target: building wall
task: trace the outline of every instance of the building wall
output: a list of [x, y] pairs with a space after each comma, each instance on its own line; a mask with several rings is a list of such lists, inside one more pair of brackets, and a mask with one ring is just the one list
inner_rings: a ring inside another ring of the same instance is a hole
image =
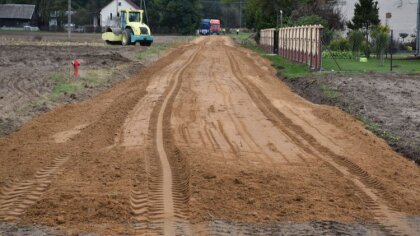
[[[377, 0], [379, 8], [379, 16], [382, 24], [385, 24], [386, 22], [385, 14], [388, 12], [392, 13], [392, 18], [388, 20], [388, 25], [394, 30], [394, 34], [397, 35], [400, 33], [408, 33], [409, 35], [415, 33], [416, 26], [417, 12], [417, 6], [418, 0]], [[360, 1], [356, 0], [343, 0], [340, 7], [344, 17], [347, 21], [351, 20], [354, 14], [354, 5]]]
[[[117, 27], [118, 25], [118, 21], [116, 21], [117, 17], [117, 7], [119, 11], [127, 9], [134, 9], [132, 5], [131, 5], [126, 1], [122, 0], [118, 0], [118, 8], [117, 5], [117, 1], [114, 1], [109, 4], [101, 10], [100, 17], [101, 17], [100, 21], [102, 28], [110, 26], [113, 27]], [[111, 13], [112, 15], [112, 20], [111, 17]]]
[[0, 27], [6, 26], [7, 27], [22, 27], [27, 25], [31, 25], [31, 20], [21, 19], [0, 19]]

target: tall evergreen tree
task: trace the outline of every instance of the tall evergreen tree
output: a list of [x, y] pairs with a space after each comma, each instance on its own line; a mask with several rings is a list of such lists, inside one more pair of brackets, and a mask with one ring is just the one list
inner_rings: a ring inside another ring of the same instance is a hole
[[347, 24], [348, 28], [355, 30], [362, 29], [368, 32], [370, 31], [371, 27], [376, 26], [380, 24], [378, 2], [374, 0], [359, 0], [359, 2], [355, 4], [354, 16], [353, 17], [351, 21]]
[[369, 45], [369, 35], [372, 28], [380, 24], [379, 13], [378, 2], [374, 0], [360, 0], [355, 5], [354, 15], [351, 21], [347, 23], [348, 28], [355, 30], [363, 30], [365, 35], [365, 42], [364, 52], [367, 57], [370, 57], [371, 50]]
[[165, 28], [172, 33], [191, 34], [195, 32], [198, 27], [199, 22], [201, 17], [200, 12], [201, 5], [199, 0], [159, 0], [161, 12], [160, 21], [160, 25]]

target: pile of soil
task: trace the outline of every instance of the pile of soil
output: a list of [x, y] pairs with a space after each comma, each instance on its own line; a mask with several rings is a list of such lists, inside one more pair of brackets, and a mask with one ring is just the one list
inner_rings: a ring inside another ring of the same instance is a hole
[[420, 75], [400, 74], [382, 74], [371, 73], [367, 74], [342, 75], [338, 74], [327, 74], [304, 78], [294, 79], [288, 79], [282, 78], [295, 92], [307, 99], [315, 103], [337, 106], [367, 123], [367, 127], [386, 140], [393, 149], [420, 164]]

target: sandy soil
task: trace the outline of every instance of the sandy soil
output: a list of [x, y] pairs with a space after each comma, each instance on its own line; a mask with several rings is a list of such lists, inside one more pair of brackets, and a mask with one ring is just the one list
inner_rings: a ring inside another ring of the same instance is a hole
[[[285, 80], [295, 91], [309, 100], [318, 103], [338, 106], [343, 109], [356, 116], [362, 116], [368, 120], [378, 131], [380, 136], [383, 136], [394, 149], [420, 164], [420, 78], [418, 75], [402, 74], [379, 74], [371, 73], [367, 75], [356, 74], [352, 75], [330, 75], [318, 76], [315, 78], [301, 78], [294, 80]], [[335, 92], [336, 96], [332, 97], [321, 90], [326, 87]]]
[[0, 220], [21, 225], [46, 225], [65, 233], [93, 232], [100, 234], [228, 235], [233, 233], [252, 234], [294, 233], [303, 234], [419, 234], [420, 194], [420, 170], [416, 165], [396, 153], [383, 141], [365, 129], [361, 123], [336, 108], [312, 104], [295, 94], [282, 82], [277, 79], [269, 62], [255, 53], [237, 46], [228, 37], [201, 37], [188, 44], [173, 49], [169, 54], [128, 80], [124, 81], [89, 101], [78, 104], [62, 106], [37, 118], [22, 127], [19, 131], [0, 139]]

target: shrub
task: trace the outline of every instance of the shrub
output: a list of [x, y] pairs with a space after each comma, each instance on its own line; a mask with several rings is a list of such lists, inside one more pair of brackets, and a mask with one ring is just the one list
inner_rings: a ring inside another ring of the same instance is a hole
[[343, 38], [339, 38], [331, 41], [329, 46], [332, 51], [350, 51], [350, 44], [348, 40]]
[[363, 41], [361, 47], [361, 51], [365, 53], [364, 57], [365, 55], [365, 57], [370, 58], [370, 57], [372, 50], [370, 43], [369, 43], [365, 41]]
[[389, 28], [386, 26], [377, 26], [371, 34], [373, 40], [375, 52], [378, 57], [381, 61], [382, 66], [384, 62], [384, 58], [385, 50], [388, 48], [389, 44]]
[[361, 31], [357, 30], [352, 30], [348, 35], [348, 40], [352, 51], [354, 56], [357, 57], [359, 57], [362, 46], [364, 39], [364, 35]]
[[325, 44], [329, 44], [334, 35], [334, 30], [330, 29], [329, 25], [327, 20], [317, 15], [311, 15], [307, 16], [304, 16], [298, 19], [294, 24], [295, 26], [308, 25], [322, 25], [324, 28], [322, 36], [322, 39]]
[[353, 57], [353, 55], [351, 51], [325, 51], [322, 53], [322, 57], [324, 58], [331, 59], [335, 58], [336, 59], [352, 59]]

